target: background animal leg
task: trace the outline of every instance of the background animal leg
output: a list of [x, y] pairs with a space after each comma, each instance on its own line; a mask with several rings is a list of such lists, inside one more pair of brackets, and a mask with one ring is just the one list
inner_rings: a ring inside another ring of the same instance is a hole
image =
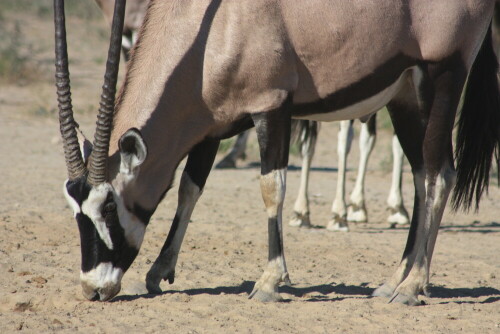
[[278, 110], [252, 115], [255, 125], [260, 149], [261, 161], [261, 176], [260, 181], [262, 196], [265, 204], [268, 217], [268, 225], [269, 247], [268, 264], [249, 297], [265, 302], [282, 300], [278, 292], [278, 286], [280, 282], [290, 283], [285, 261], [283, 245], [282, 218], [282, 211], [285, 194], [286, 180], [286, 170], [288, 162], [291, 117], [287, 109]]
[[308, 185], [311, 162], [314, 155], [318, 132], [318, 123], [313, 121], [299, 121], [300, 127], [299, 133], [301, 148], [302, 162], [299, 191], [294, 206], [294, 216], [289, 223], [290, 226], [311, 227], [309, 203], [308, 198]]
[[368, 160], [376, 141], [376, 113], [366, 123], [362, 123], [361, 127], [359, 143], [360, 153], [358, 172], [355, 185], [350, 196], [350, 203], [348, 207], [347, 221], [362, 222], [368, 221], [364, 192], [365, 184], [365, 179]]
[[392, 227], [396, 224], [404, 225], [410, 223], [409, 215], [404, 205], [402, 194], [402, 176], [404, 157], [404, 152], [395, 133], [392, 140], [393, 164], [392, 182], [387, 202], [390, 213], [388, 220]]
[[220, 162], [216, 164], [216, 168], [220, 169], [229, 168], [236, 168], [236, 161], [239, 159], [245, 160], [246, 156], [245, 154], [247, 142], [250, 132], [250, 130], [246, 130], [238, 135], [234, 145], [233, 146], [230, 151]]
[[347, 208], [345, 198], [346, 159], [351, 146], [353, 135], [352, 120], [340, 121], [340, 129], [338, 135], [338, 144], [337, 148], [338, 158], [338, 177], [335, 198], [332, 205], [332, 218], [327, 225], [327, 229], [331, 231], [341, 231], [348, 232], [347, 215]]
[[162, 279], [167, 280], [171, 285], [174, 281], [175, 275], [175, 267], [180, 249], [187, 227], [189, 221], [197, 201], [201, 194], [207, 178], [214, 161], [219, 144], [219, 141], [213, 140], [207, 140], [195, 146], [189, 154], [187, 162], [181, 178], [178, 194], [178, 204], [175, 216], [170, 231], [158, 257], [153, 264], [146, 277], [146, 286], [149, 293], [161, 293], [160, 283]]

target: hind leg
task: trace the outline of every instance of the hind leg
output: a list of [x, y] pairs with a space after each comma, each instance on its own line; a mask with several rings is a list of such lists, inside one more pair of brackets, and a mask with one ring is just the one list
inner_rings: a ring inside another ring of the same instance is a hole
[[177, 211], [167, 238], [157, 258], [146, 276], [146, 287], [150, 293], [161, 293], [160, 283], [162, 279], [167, 280], [171, 285], [174, 281], [175, 275], [175, 267], [180, 249], [187, 227], [189, 221], [197, 201], [201, 195], [202, 191], [216, 155], [219, 144], [218, 140], [207, 140], [194, 147], [189, 154], [187, 162], [180, 181]]
[[310, 168], [317, 140], [317, 123], [313, 121], [299, 121], [307, 124], [303, 125], [310, 127], [309, 133], [305, 139], [301, 141], [302, 168], [301, 169], [300, 185], [296, 201], [295, 202], [293, 212], [294, 216], [289, 223], [290, 226], [311, 227], [308, 194], [308, 187]]
[[239, 134], [231, 150], [220, 162], [216, 164], [216, 168], [219, 169], [236, 168], [236, 160], [240, 159], [244, 160], [246, 157], [245, 152], [248, 139], [250, 133], [250, 129]]
[[350, 196], [350, 203], [348, 209], [347, 221], [364, 222], [368, 220], [364, 194], [367, 165], [369, 157], [374, 147], [376, 139], [376, 113], [366, 123], [362, 123], [359, 141], [360, 155], [360, 159], [358, 168], [358, 172], [355, 185]]
[[347, 207], [345, 199], [345, 188], [346, 170], [347, 156], [350, 150], [353, 134], [352, 125], [353, 121], [340, 121], [340, 129], [338, 135], [338, 144], [337, 148], [338, 158], [338, 177], [335, 198], [332, 205], [332, 218], [327, 225], [327, 229], [331, 231], [348, 231], [347, 216]]
[[375, 291], [374, 295], [392, 295], [390, 302], [398, 302], [410, 305], [419, 305], [418, 294], [426, 291], [429, 281], [430, 262], [441, 219], [449, 193], [455, 183], [455, 173], [453, 163], [452, 140], [452, 132], [455, 114], [466, 75], [461, 64], [448, 64], [428, 65], [427, 72], [423, 72], [422, 81], [414, 83], [417, 88], [412, 97], [399, 95], [390, 103], [389, 109], [397, 135], [412, 167], [415, 185], [415, 205], [408, 239], [401, 263], [395, 273], [388, 282]]
[[393, 162], [393, 169], [391, 186], [387, 200], [388, 208], [390, 212], [390, 216], [388, 217], [388, 221], [392, 226], [396, 224], [404, 225], [410, 222], [409, 216], [404, 204], [402, 196], [402, 173], [404, 158], [404, 153], [396, 134], [394, 134], [392, 142]]

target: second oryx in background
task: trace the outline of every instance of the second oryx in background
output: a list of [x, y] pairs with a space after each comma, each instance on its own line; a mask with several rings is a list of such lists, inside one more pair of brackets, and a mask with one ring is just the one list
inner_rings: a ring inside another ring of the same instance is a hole
[[[335, 197], [331, 209], [332, 217], [327, 226], [327, 230], [338, 231], [348, 231], [348, 221], [357, 222], [364, 222], [368, 221], [365, 197], [365, 179], [369, 157], [374, 147], [376, 136], [376, 113], [366, 123], [362, 123], [359, 141], [360, 157], [355, 185], [349, 198], [349, 205], [345, 200], [346, 189], [345, 185], [347, 168], [347, 159], [351, 146], [353, 135], [353, 121], [343, 121], [339, 122], [340, 127], [337, 140], [338, 172]], [[308, 191], [310, 169], [319, 130], [319, 123], [312, 121], [295, 121], [296, 125], [292, 127], [299, 141], [302, 158], [302, 164], [299, 191], [294, 206], [293, 212], [294, 216], [289, 223], [292, 226], [311, 227]], [[409, 217], [404, 205], [402, 194], [402, 173], [404, 153], [395, 134], [392, 140], [392, 152], [393, 159], [392, 180], [387, 202], [390, 213], [387, 221], [392, 225], [409, 223]]]
[[[141, 26], [145, 16], [148, 5], [150, 0], [127, 0], [126, 10], [122, 36], [122, 48], [126, 62], [130, 57], [129, 53], [132, 47], [135, 43], [137, 39], [139, 29]], [[111, 24], [113, 17], [113, 12], [115, 0], [94, 0], [103, 12], [107, 21]]]
[[[368, 213], [366, 208], [365, 191], [365, 179], [369, 157], [374, 147], [376, 136], [376, 113], [366, 123], [362, 123], [359, 142], [360, 156], [356, 181], [348, 202], [346, 200], [346, 189], [345, 184], [347, 169], [347, 159], [353, 139], [353, 120], [339, 122], [339, 129], [337, 145], [338, 167], [336, 190], [331, 209], [332, 216], [326, 228], [332, 231], [348, 231], [348, 221], [357, 222], [368, 222]], [[310, 169], [320, 126], [318, 122], [312, 121], [292, 120], [292, 137], [298, 139], [302, 160], [300, 183], [299, 189], [293, 210], [293, 216], [289, 223], [292, 226], [311, 227], [308, 191]], [[393, 164], [391, 185], [387, 201], [388, 208], [390, 213], [387, 220], [392, 226], [396, 224], [406, 224], [410, 221], [408, 213], [404, 205], [402, 194], [402, 172], [404, 157], [403, 151], [395, 134], [392, 141]], [[246, 147], [250, 129], [237, 136], [236, 140], [229, 153], [217, 164], [215, 168], [236, 168], [236, 160], [245, 158]]]

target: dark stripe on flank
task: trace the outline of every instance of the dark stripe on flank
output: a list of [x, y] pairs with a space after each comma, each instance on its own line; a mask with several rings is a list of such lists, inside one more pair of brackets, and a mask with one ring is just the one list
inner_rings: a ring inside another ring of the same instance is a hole
[[398, 54], [376, 69], [370, 74], [364, 78], [344, 88], [338, 90], [330, 94], [324, 98], [313, 102], [294, 104], [292, 108], [292, 116], [305, 116], [315, 114], [328, 113], [348, 107], [365, 100], [379, 93], [391, 85], [395, 83], [402, 73], [407, 69], [417, 64], [417, 60], [403, 54]]

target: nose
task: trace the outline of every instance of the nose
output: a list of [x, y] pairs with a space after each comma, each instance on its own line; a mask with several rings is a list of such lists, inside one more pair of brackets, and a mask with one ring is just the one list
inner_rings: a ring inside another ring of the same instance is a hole
[[82, 281], [82, 290], [83, 296], [87, 299], [91, 301], [107, 301], [111, 299], [118, 294], [121, 289], [121, 283], [115, 284], [108, 284], [104, 287], [98, 288], [89, 285]]

